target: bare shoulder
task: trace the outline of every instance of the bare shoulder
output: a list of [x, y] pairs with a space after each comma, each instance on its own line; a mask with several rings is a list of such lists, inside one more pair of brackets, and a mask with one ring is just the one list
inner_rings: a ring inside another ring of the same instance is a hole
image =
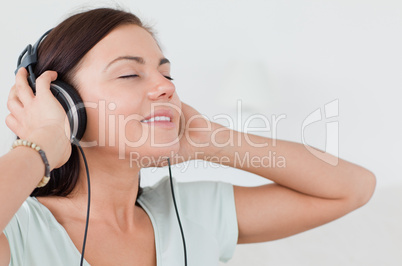
[[74, 202], [70, 199], [66, 197], [61, 197], [52, 196], [48, 197], [37, 197], [37, 200], [43, 205], [50, 211], [57, 221], [59, 223], [64, 226], [66, 222], [76, 216], [77, 212], [77, 207]]

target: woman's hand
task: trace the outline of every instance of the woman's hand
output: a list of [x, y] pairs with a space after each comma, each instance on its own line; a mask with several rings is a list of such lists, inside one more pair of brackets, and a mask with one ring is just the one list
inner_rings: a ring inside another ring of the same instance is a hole
[[16, 75], [16, 83], [11, 89], [7, 104], [10, 113], [6, 118], [6, 125], [19, 137], [36, 143], [44, 150], [47, 156], [51, 169], [62, 166], [69, 158], [71, 151], [69, 123], [65, 112], [61, 105], [52, 94], [50, 90], [50, 83], [57, 78], [57, 73], [53, 71], [47, 71], [37, 78], [36, 83], [36, 95], [34, 95], [32, 90], [27, 81], [27, 69], [21, 68]]
[[222, 135], [230, 130], [219, 124], [210, 121], [196, 110], [192, 107], [182, 102], [182, 114], [184, 119], [181, 120], [179, 136], [180, 138], [180, 149], [174, 158], [172, 158], [172, 164], [183, 162], [185, 161], [198, 159], [205, 160], [214, 156], [219, 150], [219, 145], [218, 136], [220, 139]]

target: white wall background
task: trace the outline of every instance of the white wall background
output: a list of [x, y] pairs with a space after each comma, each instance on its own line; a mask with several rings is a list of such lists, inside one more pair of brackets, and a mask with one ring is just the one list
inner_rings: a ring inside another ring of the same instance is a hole
[[[401, 123], [402, 55], [402, 2], [395, 0], [330, 0], [243, 1], [233, 0], [195, 1], [163, 0], [131, 1], [80, 1], [22, 0], [6, 2], [0, 10], [1, 46], [0, 75], [0, 153], [6, 153], [14, 137], [3, 122], [8, 112], [6, 106], [8, 92], [13, 83], [16, 59], [26, 44], [35, 42], [41, 34], [81, 7], [96, 6], [113, 6], [117, 3], [127, 8], [155, 27], [167, 57], [173, 62], [173, 77], [180, 97], [211, 119], [218, 114], [225, 113], [234, 116], [238, 89], [228, 90], [228, 84], [234, 76], [244, 78], [237, 84], [243, 84], [251, 97], [244, 100], [245, 107], [255, 107], [249, 111], [261, 113], [270, 120], [272, 115], [287, 115], [279, 122], [276, 133], [278, 138], [301, 142], [302, 123], [309, 114], [335, 100], [339, 101], [339, 116], [318, 122], [305, 129], [305, 140], [310, 144], [325, 150], [325, 126], [328, 121], [339, 121], [339, 156], [368, 168], [376, 174], [378, 182], [377, 192], [367, 206], [331, 224], [282, 240], [262, 244], [238, 246], [234, 258], [228, 265], [402, 265], [402, 173], [401, 169], [402, 129]], [[254, 185], [266, 182], [258, 177], [240, 171], [193, 162], [188, 167], [178, 166], [173, 167], [174, 175], [181, 180], [209, 179], [225, 181], [243, 185]], [[166, 169], [148, 169], [144, 174], [144, 184], [151, 183], [166, 173]], [[243, 68], [244, 75], [235, 74], [233, 69], [235, 65], [259, 66], [251, 73]], [[261, 99], [265, 100], [264, 107], [255, 103]], [[272, 131], [260, 134], [272, 137]]]

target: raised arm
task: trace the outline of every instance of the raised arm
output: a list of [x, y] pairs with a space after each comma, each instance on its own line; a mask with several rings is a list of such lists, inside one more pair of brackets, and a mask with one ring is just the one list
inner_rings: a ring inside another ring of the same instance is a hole
[[[22, 139], [26, 139], [39, 145], [46, 155], [50, 165], [50, 169], [61, 166], [69, 157], [71, 150], [71, 146], [69, 140], [69, 127], [65, 117], [65, 112], [49, 90], [51, 81], [56, 79], [56, 72], [46, 72], [38, 78], [36, 86], [37, 90], [36, 97], [33, 93], [27, 82], [27, 73], [25, 69], [21, 68], [17, 74], [16, 79], [16, 83], [12, 88], [10, 92], [7, 104], [10, 113], [6, 119], [6, 123], [9, 128]], [[0, 227], [2, 232], [25, 200], [35, 188], [44, 175], [45, 171], [45, 166], [39, 153], [34, 149], [27, 147], [16, 147], [0, 158]], [[7, 254], [8, 247], [3, 234], [1, 232], [0, 241], [0, 254]]]
[[[274, 182], [274, 184], [257, 187], [235, 187], [235, 197], [239, 228], [239, 243], [259, 242], [277, 239], [292, 235], [318, 226], [338, 218], [363, 205], [370, 199], [375, 187], [375, 177], [370, 171], [349, 162], [340, 159], [335, 167], [327, 162], [330, 160], [335, 161], [331, 154], [323, 154], [326, 161], [314, 156], [301, 144], [278, 140], [274, 146], [271, 139], [251, 135], [247, 136], [255, 143], [268, 143], [267, 148], [256, 148], [244, 141], [241, 146], [221, 150], [220, 155], [228, 156], [238, 153], [240, 158], [246, 156], [247, 151], [249, 158], [257, 157], [262, 158], [270, 152], [283, 159], [284, 167], [273, 166], [265, 167], [263, 161], [256, 160], [251, 164], [236, 165], [236, 160], [232, 156], [228, 165], [257, 174]], [[240, 134], [243, 139], [245, 134], [236, 132], [235, 135]]]
[[[183, 136], [187, 137], [184, 147], [189, 158], [209, 160], [253, 173], [275, 182], [268, 185], [253, 187], [243, 187], [235, 186], [234, 190], [239, 229], [239, 243], [247, 243], [268, 241], [285, 237], [310, 229], [338, 218], [363, 205], [370, 199], [375, 187], [375, 177], [370, 171], [349, 162], [339, 159], [335, 166], [327, 162], [336, 162], [337, 158], [323, 153], [321, 158], [317, 158], [306, 149], [304, 145], [292, 142], [277, 140], [234, 131], [217, 124], [209, 122], [200, 118], [190, 123], [189, 127], [203, 129]], [[195, 110], [183, 104], [183, 111], [188, 118], [197, 114]], [[276, 158], [276, 165], [272, 165], [272, 155]], [[271, 155], [271, 166], [266, 160]], [[216, 143], [228, 145], [217, 147]], [[193, 145], [207, 143], [209, 145]]]

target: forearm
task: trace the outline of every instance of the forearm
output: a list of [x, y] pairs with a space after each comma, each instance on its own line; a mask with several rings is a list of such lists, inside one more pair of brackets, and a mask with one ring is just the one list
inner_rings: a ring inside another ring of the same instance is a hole
[[0, 158], [0, 184], [1, 182], [0, 191], [0, 200], [1, 204], [0, 211], [0, 225], [2, 232], [11, 219], [42, 178], [45, 172], [45, 166], [38, 152], [29, 147], [19, 147], [12, 150]]
[[[26, 199], [37, 186], [45, 174], [45, 165], [38, 151], [26, 146], [20, 146], [13, 149], [0, 158], [0, 211], [0, 224], [2, 231]], [[55, 128], [47, 128], [32, 132], [26, 139], [35, 143], [45, 152], [51, 170], [59, 166], [60, 153], [69, 153], [69, 149], [65, 150], [64, 140], [62, 130]], [[54, 136], [62, 136], [60, 137], [52, 137]]]
[[[212, 144], [209, 149], [209, 153], [215, 156], [208, 156], [219, 163], [247, 171], [261, 176], [281, 185], [305, 194], [317, 197], [333, 199], [339, 199], [348, 197], [353, 194], [357, 193], [363, 197], [370, 197], [372, 193], [365, 193], [372, 190], [375, 183], [374, 177], [368, 170], [328, 154], [321, 153], [322, 158], [317, 158], [302, 144], [287, 141], [275, 140], [268, 138], [239, 132], [231, 130], [226, 130], [216, 134], [215, 143], [228, 143], [228, 145], [218, 148]], [[333, 162], [338, 162], [334, 165], [333, 166]]]

